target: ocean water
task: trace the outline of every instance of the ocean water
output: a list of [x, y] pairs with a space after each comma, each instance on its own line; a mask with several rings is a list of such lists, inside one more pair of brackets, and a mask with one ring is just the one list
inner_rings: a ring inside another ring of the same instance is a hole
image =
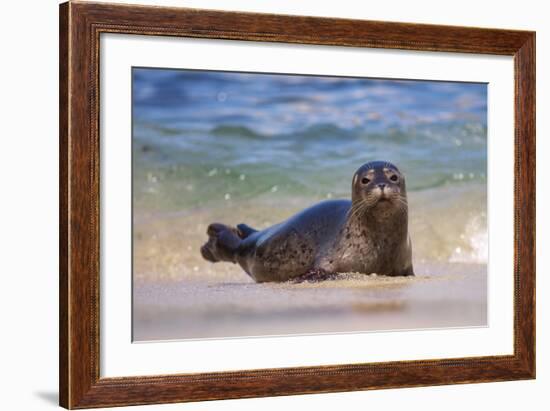
[[487, 159], [487, 84], [400, 80], [133, 68], [133, 183], [134, 225], [138, 236], [140, 224], [171, 215], [177, 215], [192, 224], [199, 212], [208, 221], [208, 212], [230, 224], [245, 222], [261, 228], [285, 218], [301, 208], [327, 198], [349, 198], [351, 179], [355, 170], [365, 162], [378, 159], [393, 162], [405, 173], [409, 198], [410, 225], [415, 257], [423, 261], [433, 259], [450, 262], [487, 262], [486, 181]]

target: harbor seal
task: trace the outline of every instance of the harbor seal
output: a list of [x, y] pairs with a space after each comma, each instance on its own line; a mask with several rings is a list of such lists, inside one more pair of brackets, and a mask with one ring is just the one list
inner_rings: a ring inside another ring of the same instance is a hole
[[353, 176], [351, 200], [332, 200], [324, 201], [300, 212], [283, 222], [262, 230], [256, 230], [242, 223], [234, 227], [218, 223], [209, 224], [207, 231], [209, 239], [201, 248], [202, 257], [211, 262], [225, 261], [239, 264], [247, 274], [257, 282], [278, 282], [290, 280], [298, 281], [324, 279], [341, 272], [373, 273], [390, 276], [407, 276], [414, 275], [412, 263], [412, 249], [408, 229], [408, 205], [404, 176], [394, 164], [381, 161], [374, 161], [362, 165]]

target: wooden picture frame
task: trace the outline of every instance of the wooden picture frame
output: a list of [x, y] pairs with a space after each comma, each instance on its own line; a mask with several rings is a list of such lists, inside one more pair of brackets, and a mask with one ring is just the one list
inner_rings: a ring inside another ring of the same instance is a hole
[[[330, 392], [527, 379], [535, 378], [535, 32], [413, 24], [198, 10], [194, 9], [70, 2], [60, 5], [60, 335], [60, 405], [67, 408], [84, 408]], [[515, 153], [514, 228], [514, 354], [510, 355], [452, 359], [404, 361], [376, 363], [169, 375], [146, 377], [100, 378], [99, 361], [100, 344], [99, 333], [99, 259], [100, 247], [99, 195], [99, 53], [101, 33], [123, 33], [127, 34], [258, 41], [445, 52], [476, 53], [513, 56], [515, 76]]]

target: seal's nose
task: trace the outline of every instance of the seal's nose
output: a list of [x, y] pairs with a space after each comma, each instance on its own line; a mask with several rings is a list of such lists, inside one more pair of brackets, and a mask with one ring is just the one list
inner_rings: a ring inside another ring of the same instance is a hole
[[386, 184], [382, 183], [378, 184], [377, 186], [383, 191], [386, 186]]

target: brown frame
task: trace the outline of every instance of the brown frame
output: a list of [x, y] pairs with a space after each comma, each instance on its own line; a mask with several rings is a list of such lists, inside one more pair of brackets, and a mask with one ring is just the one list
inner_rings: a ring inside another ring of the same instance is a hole
[[[60, 5], [60, 325], [60, 405], [69, 408], [84, 408], [329, 392], [526, 379], [535, 378], [535, 32], [368, 21], [199, 10], [193, 9], [70, 2]], [[515, 137], [514, 336], [514, 355], [451, 359], [409, 361], [210, 373], [116, 378], [100, 378], [99, 367], [99, 60], [100, 34], [108, 32], [148, 35], [279, 42], [446, 52], [480, 53], [514, 56], [515, 69]]]

